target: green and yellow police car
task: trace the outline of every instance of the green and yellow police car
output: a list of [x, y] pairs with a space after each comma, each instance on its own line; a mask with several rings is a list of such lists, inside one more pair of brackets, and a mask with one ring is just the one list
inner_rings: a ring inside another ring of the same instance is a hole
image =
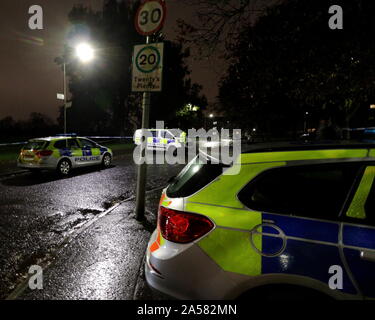
[[50, 170], [56, 170], [60, 175], [67, 176], [71, 171], [71, 169], [76, 168], [97, 165], [101, 165], [106, 168], [111, 165], [113, 154], [111, 149], [101, 145], [87, 138], [82, 137], [78, 137], [74, 135], [61, 136], [31, 139], [22, 148], [19, 155], [17, 163], [18, 167], [34, 171], [39, 171], [43, 169]]
[[[147, 282], [153, 288], [177, 299], [234, 299], [238, 298], [279, 299], [296, 298], [375, 299], [375, 146], [371, 144], [326, 144], [288, 145], [270, 147], [254, 146], [252, 150], [243, 152], [223, 174], [223, 166], [194, 159], [163, 192], [159, 207], [157, 228], [152, 236], [147, 249], [145, 268]], [[240, 173], [231, 175], [230, 171]]]

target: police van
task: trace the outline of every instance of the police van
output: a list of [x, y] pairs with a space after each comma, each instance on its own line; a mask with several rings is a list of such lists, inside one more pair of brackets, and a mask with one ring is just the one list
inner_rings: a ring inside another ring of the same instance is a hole
[[[159, 150], [166, 151], [170, 148], [176, 149], [180, 148], [184, 148], [186, 144], [186, 133], [179, 129], [147, 129], [147, 149], [152, 150]], [[142, 142], [142, 128], [135, 131], [134, 137], [134, 141], [136, 145], [140, 145]]]
[[113, 156], [112, 150], [97, 143], [87, 138], [81, 137], [74, 135], [62, 135], [54, 137], [38, 138], [29, 140], [22, 148], [18, 157], [17, 166], [21, 168], [28, 169], [33, 172], [37, 172], [44, 169], [49, 170], [56, 170], [60, 175], [67, 176], [71, 171], [71, 169], [75, 168], [98, 165], [101, 165], [106, 168], [110, 166]]

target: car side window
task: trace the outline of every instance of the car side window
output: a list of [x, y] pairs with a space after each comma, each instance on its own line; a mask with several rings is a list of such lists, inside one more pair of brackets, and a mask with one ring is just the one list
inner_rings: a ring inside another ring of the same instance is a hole
[[66, 140], [60, 140], [54, 143], [54, 147], [57, 149], [63, 149], [67, 147]]
[[268, 170], [250, 183], [239, 193], [238, 197], [241, 202], [251, 209], [259, 211], [315, 218], [331, 220], [337, 220], [361, 166], [357, 164], [330, 164], [328, 165], [312, 165], [306, 166], [286, 167]]
[[164, 138], [171, 140], [174, 139], [173, 135], [168, 132], [165, 132], [165, 134]]
[[97, 146], [94, 143], [86, 139], [80, 139], [82, 147], [83, 148], [94, 148]]
[[77, 140], [75, 139], [69, 139], [68, 142], [68, 147], [71, 148], [75, 149], [80, 148]]

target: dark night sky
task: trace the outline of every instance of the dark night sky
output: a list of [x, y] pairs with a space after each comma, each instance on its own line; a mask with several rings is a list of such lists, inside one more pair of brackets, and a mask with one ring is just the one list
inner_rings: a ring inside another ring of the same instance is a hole
[[[62, 72], [54, 62], [55, 57], [61, 54], [65, 36], [68, 28], [67, 14], [75, 4], [84, 4], [100, 10], [103, 0], [0, 0], [0, 7], [0, 67], [0, 118], [10, 115], [17, 119], [26, 119], [31, 112], [41, 112], [55, 120], [57, 116], [57, 111], [60, 104], [56, 97], [56, 92], [62, 92]], [[217, 85], [218, 75], [212, 71], [212, 67], [203, 62], [190, 59], [192, 70], [192, 80], [204, 85], [204, 92], [210, 101], [214, 101], [217, 94]], [[182, 0], [167, 0], [168, 14], [164, 31], [169, 39], [174, 39], [175, 20], [182, 17], [189, 22], [194, 21], [194, 13], [193, 8], [187, 7]], [[30, 6], [36, 4], [42, 6], [44, 13], [44, 30], [29, 30], [28, 25], [29, 16], [28, 11]]]

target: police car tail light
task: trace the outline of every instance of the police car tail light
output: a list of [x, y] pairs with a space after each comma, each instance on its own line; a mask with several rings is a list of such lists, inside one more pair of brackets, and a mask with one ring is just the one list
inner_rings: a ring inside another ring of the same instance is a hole
[[36, 152], [36, 156], [41, 157], [47, 157], [52, 155], [53, 151], [51, 150], [44, 150]]
[[188, 243], [193, 241], [201, 237], [206, 234], [213, 229], [214, 225], [211, 220], [203, 216], [196, 214], [182, 212], [162, 207], [160, 207], [159, 210], [158, 221], [158, 225], [162, 235], [164, 239], [172, 242], [181, 243]]

